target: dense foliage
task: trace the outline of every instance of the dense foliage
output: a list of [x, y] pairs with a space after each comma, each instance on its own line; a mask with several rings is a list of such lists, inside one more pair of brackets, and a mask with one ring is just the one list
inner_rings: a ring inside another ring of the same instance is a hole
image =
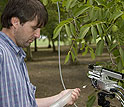
[[[106, 64], [108, 68], [110, 68], [120, 72], [122, 72], [124, 67], [124, 53], [123, 49], [124, 41], [124, 30], [123, 32], [124, 24], [124, 16], [123, 12], [124, 8], [124, 1], [122, 0], [82, 0], [84, 1], [78, 0], [59, 0], [60, 3], [69, 15], [68, 14], [69, 17], [65, 20], [61, 21], [61, 22], [56, 28], [54, 31], [54, 38], [56, 38], [62, 29], [65, 28], [66, 30], [67, 35], [71, 36], [73, 43], [72, 48], [70, 48], [75, 50], [75, 51], [71, 51], [71, 50], [69, 52], [66, 60], [68, 59], [69, 55], [72, 55], [73, 59], [75, 59], [76, 51], [76, 50], [78, 50], [73, 48], [77, 48], [76, 44], [77, 45], [80, 41], [82, 44], [82, 48], [80, 49], [84, 49], [85, 47], [85, 51], [81, 54], [84, 55], [85, 55], [89, 52], [91, 53], [91, 57], [94, 59], [96, 55], [102, 55], [104, 47], [107, 48], [108, 52], [110, 56], [110, 62]], [[93, 50], [88, 43], [88, 41], [91, 41], [91, 39], [93, 44], [96, 44], [96, 50]], [[52, 1], [56, 1], [58, 0], [54, 0]]]
[[[106, 62], [101, 62], [98, 64], [103, 64], [104, 67], [115, 70], [119, 72], [124, 73], [124, 51], [123, 49], [124, 43], [124, 1], [122, 0], [52, 0], [53, 3], [59, 2], [59, 3], [65, 11], [65, 13], [68, 13], [68, 17], [67, 19], [60, 22], [54, 31], [54, 37], [52, 38], [57, 38], [62, 29], [65, 29], [66, 33], [71, 39], [72, 41], [70, 51], [69, 50], [67, 57], [66, 55], [65, 63], [69, 61], [70, 56], [72, 57], [73, 61], [76, 59], [77, 55], [78, 45], [81, 44], [82, 55], [85, 56], [89, 51], [93, 60], [97, 56], [102, 55], [104, 48], [108, 50], [107, 51], [110, 57], [110, 61]], [[89, 99], [87, 106], [91, 107], [95, 99], [95, 96], [90, 96]], [[95, 44], [96, 48], [97, 49], [93, 49], [88, 43]], [[118, 82], [119, 84], [123, 86], [122, 82]], [[42, 0], [45, 1], [47, 0]]]

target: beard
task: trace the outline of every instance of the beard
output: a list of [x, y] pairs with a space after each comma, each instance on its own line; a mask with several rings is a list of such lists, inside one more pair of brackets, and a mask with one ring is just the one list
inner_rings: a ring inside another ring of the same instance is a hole
[[24, 39], [24, 35], [16, 35], [15, 37], [16, 43], [18, 47], [26, 48], [26, 47], [30, 46], [30, 44], [26, 39], [25, 37]]

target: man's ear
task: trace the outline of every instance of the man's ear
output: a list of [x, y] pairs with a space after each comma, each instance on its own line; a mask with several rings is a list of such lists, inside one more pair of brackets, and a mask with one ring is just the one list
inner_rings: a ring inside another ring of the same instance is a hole
[[19, 18], [15, 17], [12, 17], [11, 20], [12, 25], [15, 29], [16, 28], [20, 25], [20, 21]]

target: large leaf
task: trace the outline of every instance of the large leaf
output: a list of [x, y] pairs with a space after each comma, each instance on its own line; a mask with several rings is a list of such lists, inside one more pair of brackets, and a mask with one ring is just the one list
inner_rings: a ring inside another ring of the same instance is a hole
[[93, 21], [95, 21], [97, 19], [96, 15], [96, 11], [94, 7], [89, 10], [90, 19]]
[[94, 95], [90, 97], [87, 102], [86, 107], [93, 107], [93, 105], [96, 99], [96, 96]]
[[74, 16], [77, 17], [83, 13], [84, 12], [92, 6], [88, 6], [84, 5], [85, 6], [82, 6], [76, 9], [74, 13]]
[[116, 20], [118, 18], [122, 15], [123, 15], [123, 12], [121, 10], [117, 10], [117, 12], [116, 10], [112, 16], [111, 15], [111, 20]]
[[119, 52], [120, 52], [121, 60], [124, 67], [124, 52], [122, 48], [120, 47]]
[[70, 24], [70, 29], [73, 36], [77, 35], [76, 34], [75, 26], [71, 23]]
[[121, 71], [123, 68], [123, 66], [121, 58], [117, 58], [118, 60], [117, 65], [118, 71]]
[[58, 26], [64, 26], [64, 24], [71, 23], [71, 20], [72, 22], [73, 18], [68, 18], [68, 19], [60, 22]]
[[54, 36], [53, 37], [54, 40], [59, 34], [62, 28], [65, 24], [69, 23], [74, 19], [72, 18], [68, 18], [67, 20], [61, 21], [55, 29], [53, 33]]
[[98, 16], [99, 20], [102, 20], [103, 16], [102, 15], [102, 9], [100, 7], [98, 10]]
[[78, 4], [76, 2], [79, 0], [73, 0], [70, 6], [71, 9], [73, 7]]
[[63, 26], [57, 26], [54, 31], [53, 34], [53, 39], [55, 39], [59, 34]]
[[64, 65], [65, 64], [69, 61], [70, 55], [70, 51], [69, 51], [65, 59]]
[[67, 0], [66, 5], [66, 11], [68, 11], [73, 0]]
[[104, 40], [99, 40], [98, 44], [97, 42], [96, 53], [97, 57], [98, 56], [102, 54], [103, 53], [104, 45]]
[[118, 44], [114, 43], [116, 44], [113, 44], [111, 45], [109, 51], [110, 49], [110, 52], [117, 47]]
[[77, 46], [76, 46], [74, 47], [73, 48], [74, 53], [77, 57], [78, 52], [77, 51]]
[[93, 26], [91, 26], [91, 30], [94, 42], [96, 43], [97, 33], [97, 31], [95, 27]]
[[84, 27], [84, 29], [81, 29], [79, 36], [79, 39], [83, 39], [87, 33], [89, 31], [90, 27]]
[[110, 18], [110, 15], [111, 13], [109, 9], [106, 10], [105, 9], [103, 15], [104, 19]]
[[69, 26], [65, 24], [66, 31], [68, 36], [71, 36], [71, 32]]
[[73, 62], [74, 62], [75, 58], [75, 56], [73, 52], [71, 52], [71, 54]]
[[97, 28], [100, 36], [102, 37], [103, 32], [102, 29], [101, 24], [97, 24]]

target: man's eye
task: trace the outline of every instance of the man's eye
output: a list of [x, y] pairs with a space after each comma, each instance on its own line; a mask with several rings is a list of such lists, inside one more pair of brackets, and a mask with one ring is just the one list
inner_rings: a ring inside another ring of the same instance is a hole
[[37, 27], [32, 27], [34, 31], [35, 29], [36, 31]]

